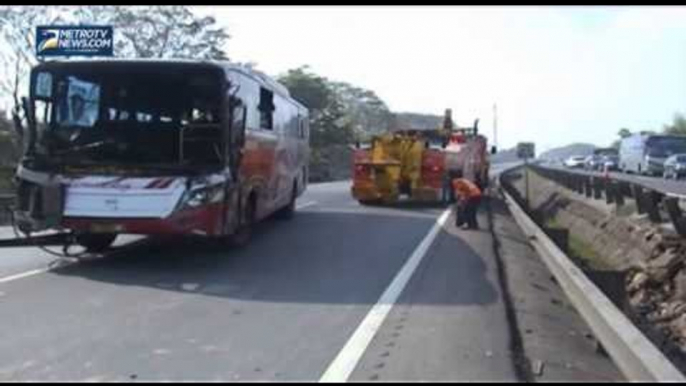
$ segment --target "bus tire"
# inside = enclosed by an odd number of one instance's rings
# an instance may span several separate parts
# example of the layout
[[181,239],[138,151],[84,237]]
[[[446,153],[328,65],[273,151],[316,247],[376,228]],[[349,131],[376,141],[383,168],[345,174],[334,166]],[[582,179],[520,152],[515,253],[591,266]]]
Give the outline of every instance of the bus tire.
[[296,201],[297,195],[297,184],[294,182],[289,203],[284,207],[277,212],[276,217],[281,220],[289,220],[293,218],[295,214]]
[[89,252],[102,252],[111,246],[117,237],[117,233],[82,233],[76,235],[76,243],[81,246],[85,248]]
[[240,248],[247,245],[252,237],[255,222],[256,204],[256,200],[254,195],[252,193],[245,206],[243,216],[244,220],[235,232],[231,235],[229,239],[232,246]]

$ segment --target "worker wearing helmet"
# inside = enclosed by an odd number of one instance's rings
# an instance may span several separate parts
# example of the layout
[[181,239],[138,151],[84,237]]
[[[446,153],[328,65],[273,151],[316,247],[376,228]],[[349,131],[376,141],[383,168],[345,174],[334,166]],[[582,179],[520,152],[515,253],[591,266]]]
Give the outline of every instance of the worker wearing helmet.
[[462,225],[464,229],[478,229],[477,212],[481,200],[482,194],[481,189],[473,182],[465,178],[457,178],[452,181],[453,188],[455,196],[457,199],[455,209],[456,226],[458,227]]

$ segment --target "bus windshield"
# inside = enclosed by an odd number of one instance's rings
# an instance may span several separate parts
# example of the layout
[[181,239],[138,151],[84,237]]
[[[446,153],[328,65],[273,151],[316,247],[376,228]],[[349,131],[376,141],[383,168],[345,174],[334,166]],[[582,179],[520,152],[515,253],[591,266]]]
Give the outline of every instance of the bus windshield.
[[655,157],[667,157],[673,154],[680,153],[686,153],[686,137],[672,136],[660,136],[658,137],[653,137],[648,140],[646,144],[647,151],[647,155]]
[[[35,82],[36,115],[39,122],[43,116],[44,126],[40,141],[47,153],[63,163],[100,163],[113,164],[220,165],[223,153],[220,116],[221,88],[218,76],[204,68],[167,69],[163,66],[129,66],[63,68],[53,73],[38,73]],[[46,78],[53,82],[50,88],[44,85]],[[43,90],[50,90],[50,98],[40,98],[47,93]]]

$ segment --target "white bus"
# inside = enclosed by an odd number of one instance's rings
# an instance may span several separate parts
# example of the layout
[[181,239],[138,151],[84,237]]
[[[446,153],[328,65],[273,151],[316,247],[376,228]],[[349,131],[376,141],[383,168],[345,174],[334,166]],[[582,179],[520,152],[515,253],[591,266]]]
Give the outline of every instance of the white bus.
[[28,119],[28,146],[17,172],[20,199],[15,218],[23,232],[51,229],[74,232],[78,243],[93,251],[108,248],[118,233],[195,235],[230,238],[240,244],[247,242],[253,223],[274,213],[288,219],[293,213],[296,199],[306,189],[309,145],[308,110],[292,98],[285,87],[260,73],[227,63],[172,60],[99,60],[95,61],[50,61],[38,65],[31,71],[30,96],[24,103]]
[[686,153],[686,136],[672,135],[661,135],[645,133],[637,133],[622,139],[619,151],[619,167],[621,171],[631,173],[657,175],[662,175],[664,162],[671,154]]

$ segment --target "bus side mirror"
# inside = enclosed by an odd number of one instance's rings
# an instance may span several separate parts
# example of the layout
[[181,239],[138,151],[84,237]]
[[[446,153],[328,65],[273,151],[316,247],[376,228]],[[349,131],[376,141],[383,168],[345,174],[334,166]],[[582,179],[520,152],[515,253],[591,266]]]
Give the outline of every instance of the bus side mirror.
[[496,146],[492,146],[491,149],[491,154],[496,154],[497,152],[497,148]]

